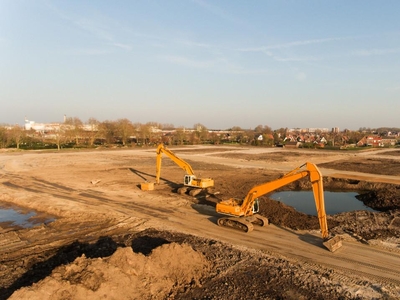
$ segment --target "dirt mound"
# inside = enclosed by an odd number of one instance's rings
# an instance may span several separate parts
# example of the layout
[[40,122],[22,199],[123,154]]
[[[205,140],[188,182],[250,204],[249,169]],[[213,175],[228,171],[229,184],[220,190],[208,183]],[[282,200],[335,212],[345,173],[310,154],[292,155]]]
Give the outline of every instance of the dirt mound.
[[17,290],[9,299],[152,299],[325,299],[367,299],[390,298],[396,295],[396,291],[387,286],[380,286],[363,278],[348,278],[342,273],[310,264],[294,263],[278,256],[255,250],[234,247],[217,241],[180,233],[149,229],[134,235],[122,237],[132,247],[120,247],[110,256],[102,258],[89,258],[83,255],[75,259],[72,263],[60,266],[52,270],[50,275],[37,283]]
[[[294,208],[278,201],[266,198],[268,199],[262,199],[260,203],[260,214],[268,218],[269,222],[278,226],[290,228],[296,230],[319,230],[320,228],[318,217],[316,216],[309,215],[299,212]],[[328,223],[328,227],[332,228],[339,225],[339,222],[338,222],[329,218]]]
[[389,210],[400,209],[400,187],[396,186],[388,186],[387,188],[370,191],[360,195],[356,197],[362,201],[365,205],[381,211],[385,211]]
[[186,244],[169,243],[156,248],[147,257],[141,253],[134,253],[131,247],[118,248],[114,254],[106,258],[88,259],[84,254],[70,264],[58,267],[52,271],[51,275],[34,285],[20,289],[13,294],[9,299],[99,299],[103,298],[120,299],[164,299],[173,295],[173,291],[178,291],[188,285],[196,286],[201,278],[206,274],[209,268],[209,264],[202,254],[194,251],[190,245]]

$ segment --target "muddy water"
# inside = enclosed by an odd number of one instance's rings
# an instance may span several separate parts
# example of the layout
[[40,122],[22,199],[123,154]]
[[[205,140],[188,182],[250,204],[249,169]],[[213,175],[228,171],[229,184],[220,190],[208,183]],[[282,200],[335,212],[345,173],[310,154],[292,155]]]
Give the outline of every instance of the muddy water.
[[[348,212],[360,210],[376,211],[364,205],[363,202],[360,201],[355,197],[359,194],[355,192],[334,192],[324,191],[325,209],[327,214],[331,215],[343,212]],[[278,192],[271,195],[271,199],[273,199],[294,207],[297,211],[305,213],[311,215],[316,215],[316,208],[312,191],[281,191],[283,192]]]
[[3,205],[2,206],[0,202],[0,228],[4,229],[7,228],[13,227],[26,228],[30,228],[42,224],[46,224],[54,221],[55,219],[53,216],[45,215],[41,213],[30,210],[23,209],[16,206],[11,206],[13,207]]

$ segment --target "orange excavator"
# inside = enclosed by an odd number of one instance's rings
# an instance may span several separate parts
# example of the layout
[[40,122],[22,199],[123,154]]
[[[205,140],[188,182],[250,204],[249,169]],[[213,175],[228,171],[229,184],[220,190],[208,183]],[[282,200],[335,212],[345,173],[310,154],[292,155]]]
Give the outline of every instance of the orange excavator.
[[214,187],[214,180],[210,178],[197,178],[192,168],[188,163],[177,156],[170,150],[166,148],[163,144],[159,144],[156,151],[157,155],[156,162],[156,183],[159,184],[161,172],[162,153],[166,155],[187,173],[184,176],[183,185],[184,183],[184,188],[181,188],[180,191],[181,193],[185,192],[189,188],[195,188],[191,190],[190,189],[189,194],[193,196],[199,193],[203,189]]
[[308,162],[295,169],[276,180],[255,186],[249,191],[243,200],[233,198],[222,201],[216,205],[216,212],[229,216],[219,218],[217,222],[219,226],[225,226],[242,230],[248,232],[253,231],[253,224],[264,226],[268,225],[268,219],[258,214],[259,208],[259,202],[258,198],[266,194],[276,190],[284,186],[300,179],[308,176],[312,185],[313,193],[315,201],[322,237],[324,241],[323,244],[327,249],[333,252],[340,248],[342,244],[340,237],[336,237],[330,238],[328,232],[327,220],[325,210],[323,187],[322,176],[317,166]]

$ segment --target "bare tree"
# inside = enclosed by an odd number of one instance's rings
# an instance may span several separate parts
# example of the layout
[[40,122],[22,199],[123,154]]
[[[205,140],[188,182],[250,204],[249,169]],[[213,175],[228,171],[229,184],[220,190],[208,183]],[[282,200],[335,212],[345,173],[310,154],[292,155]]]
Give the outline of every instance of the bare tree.
[[20,147],[21,142],[22,142],[25,135],[24,129],[17,125],[15,126],[14,126],[10,129],[9,134],[10,141],[11,143],[15,143],[17,149],[21,148]]
[[256,145],[257,143],[257,137],[258,137],[260,133],[257,133],[256,130],[252,130],[248,129],[249,130],[245,130],[245,134],[247,138],[247,143],[254,144]]
[[145,124],[141,124],[139,128],[139,136],[143,145],[147,145],[149,142],[151,138],[152,134],[151,130],[151,125]]
[[57,128],[55,128],[55,130],[53,133],[54,141],[57,146],[58,151],[62,150],[61,149],[61,145],[66,142],[66,141],[69,137],[67,136],[69,136],[68,132],[69,130],[66,124],[59,124],[61,125]]
[[259,125],[255,127],[254,132],[257,134],[262,134],[263,132],[263,126],[261,125]]
[[162,124],[161,127],[162,130],[171,130],[175,129],[174,125],[172,124]]
[[134,127],[130,120],[126,119],[121,119],[117,120],[116,125],[116,130],[118,134],[118,135],[121,139],[123,146],[126,146],[128,140],[134,133]]
[[106,120],[106,121],[100,123],[99,126],[99,136],[100,136],[105,140],[106,144],[112,144],[115,142],[116,132],[117,132],[116,128],[116,124],[114,121],[110,121]]
[[194,131],[192,133],[191,138],[191,142],[194,144],[196,144],[207,141],[208,139],[209,132],[207,128],[207,127],[200,123],[196,123],[193,127]]
[[221,138],[220,134],[216,133],[217,132],[213,132],[209,134],[208,137],[211,143],[217,145],[221,143]]
[[184,127],[180,127],[176,129],[174,135],[174,139],[178,145],[183,145],[185,140],[187,140],[186,132],[185,131]]
[[66,119],[64,123],[66,131],[71,137],[71,138],[75,140],[75,143],[78,147],[79,143],[79,139],[82,137],[83,131],[83,123],[79,118],[75,117],[69,117],[71,118],[66,118]]
[[8,136],[7,128],[4,126],[0,126],[0,148],[5,148],[7,146]]
[[88,140],[90,146],[93,146],[96,139],[99,135],[99,128],[98,128],[100,123],[97,119],[93,118],[90,118],[87,123],[88,124],[90,128],[84,132],[84,134]]
[[237,126],[233,126],[230,130],[230,140],[238,143],[241,144],[244,142],[244,131],[241,127]]
[[362,132],[358,131],[351,131],[347,133],[349,140],[347,141],[351,144],[355,144],[363,138],[364,134]]
[[132,125],[134,129],[133,128],[134,134],[134,136],[136,141],[136,145],[138,145],[141,135],[140,129],[141,129],[142,124],[138,122],[134,123]]
[[146,136],[147,134],[148,143],[155,144],[161,142],[161,135],[162,135],[161,131],[162,125],[159,123],[153,122],[149,122],[147,123],[146,124]]
[[154,130],[160,129],[161,130],[163,126],[163,125],[157,122],[148,122],[145,124]]

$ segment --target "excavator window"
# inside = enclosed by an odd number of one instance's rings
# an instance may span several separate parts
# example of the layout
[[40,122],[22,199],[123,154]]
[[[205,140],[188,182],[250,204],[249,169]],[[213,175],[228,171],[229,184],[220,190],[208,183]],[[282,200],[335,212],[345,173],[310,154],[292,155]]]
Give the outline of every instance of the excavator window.
[[191,177],[186,175],[184,178],[184,184],[186,185],[190,184],[191,178]]
[[258,198],[256,198],[253,205],[253,213],[255,213],[259,212],[259,202]]

